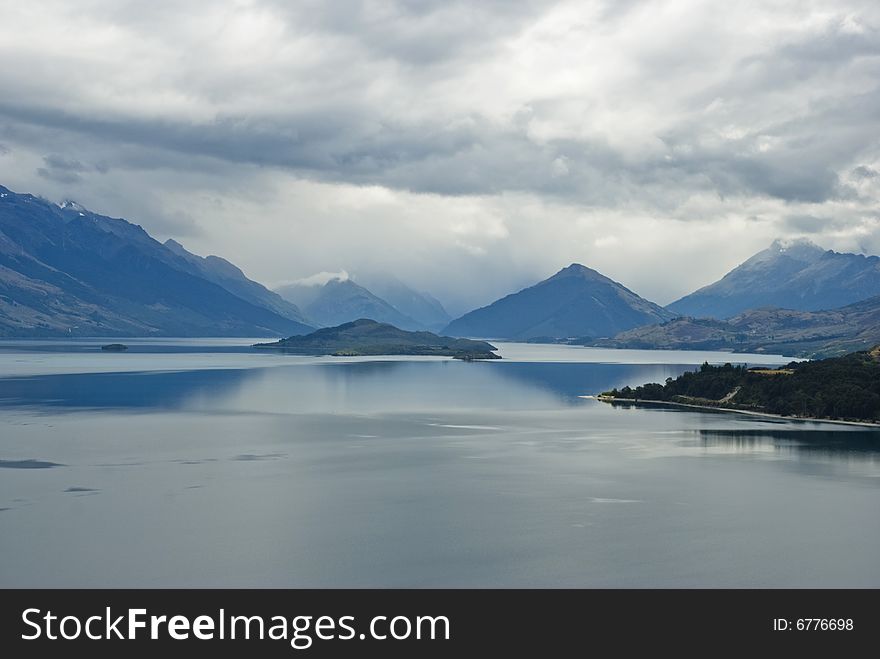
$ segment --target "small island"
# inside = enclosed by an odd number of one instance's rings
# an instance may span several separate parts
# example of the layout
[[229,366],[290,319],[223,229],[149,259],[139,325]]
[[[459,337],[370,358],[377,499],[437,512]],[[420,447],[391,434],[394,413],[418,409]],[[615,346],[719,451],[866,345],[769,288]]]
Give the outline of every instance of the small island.
[[405,331],[391,325],[368,319],[361,319],[338,326],[320,329],[307,335],[290,337],[276,342],[255,344],[254,348],[277,350],[288,354],[350,356],[385,356],[400,355],[445,356],[468,361],[479,360],[502,359],[494,351],[498,349],[489,342],[441,336],[425,331]]
[[117,343],[110,344],[104,345],[101,348],[102,351],[111,352],[124,352],[128,350],[128,346],[123,344]]
[[781,368],[765,368],[730,365],[712,366],[705,362],[696,372],[687,372],[675,379],[669,378],[664,384],[652,383],[632,388],[613,389],[600,395],[599,400],[611,402],[669,404],[691,407],[710,408],[803,419],[842,421],[876,425],[880,423],[880,345],[872,349],[815,361],[793,362]]

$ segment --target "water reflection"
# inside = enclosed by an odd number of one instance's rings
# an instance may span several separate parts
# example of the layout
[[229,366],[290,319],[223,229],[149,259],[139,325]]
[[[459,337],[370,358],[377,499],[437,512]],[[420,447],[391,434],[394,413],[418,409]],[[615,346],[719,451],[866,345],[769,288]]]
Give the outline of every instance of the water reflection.
[[616,387],[639,385],[648,382],[662,382],[669,377],[676,377],[689,369],[693,369],[693,365],[655,364],[592,363],[560,363],[516,362],[488,362],[479,366],[492,369],[497,376],[525,383],[552,393],[570,404],[581,404],[580,396],[598,394]]
[[137,362],[142,372],[60,374],[0,379],[0,586],[451,587],[623,587],[876,586],[880,581],[876,558],[880,527],[875,523],[880,477],[874,431],[675,408],[620,408],[577,397],[617,386],[665,379],[693,366],[558,362],[352,361],[291,362],[275,367],[208,370],[201,365],[215,360],[173,356],[177,372],[159,371],[152,357]]
[[[790,428],[786,429],[769,429],[765,427],[752,429],[743,428],[731,429],[702,429],[698,430],[703,445],[707,447],[721,447],[730,446],[749,451],[753,451],[765,446],[772,446],[775,450],[808,453],[819,457],[826,455],[838,457],[842,454],[853,454],[853,456],[880,456],[880,430],[853,426],[842,430]],[[820,425],[807,422],[802,422],[804,426]],[[795,426],[801,426],[800,422]]]
[[193,395],[210,396],[222,396],[243,386],[248,380],[258,376],[258,370],[231,369],[223,370],[141,373],[77,373],[0,379],[0,408],[34,408],[38,407],[100,409],[104,408],[167,409],[183,408]]
[[58,374],[0,379],[0,407],[12,407],[168,409],[215,408],[289,411],[344,408],[361,409],[368,407],[411,409],[428,404],[467,407],[575,406],[584,404],[578,396],[638,382],[661,380],[682,373],[689,366],[573,363],[545,363],[513,362],[467,363],[452,361],[362,361],[296,365],[262,369],[216,369],[204,370]]
[[[699,435],[693,446],[755,454],[766,450],[815,455],[876,456],[880,451],[880,432],[856,426],[835,428],[822,424],[749,417],[714,410],[686,411],[676,407],[656,406],[643,407],[620,402],[610,406],[578,397],[635,382],[660,381],[686,370],[688,365],[656,365],[518,362],[465,363],[456,361],[362,361],[301,364],[265,369],[224,369],[169,372],[83,373],[0,379],[0,409],[25,409],[40,413],[88,411],[171,411],[200,413],[397,415],[409,413],[432,415],[442,412],[515,413],[529,410],[553,413],[562,423],[562,411],[582,409],[586,415],[573,427],[590,427],[593,433],[612,432],[620,425],[653,430],[663,427],[674,431],[688,428]],[[640,412],[635,416],[620,414],[625,410]]]
[[91,338],[71,339],[5,339],[0,342],[0,354],[42,353],[57,354],[87,354],[94,355],[95,359],[112,359],[114,355],[102,351],[101,346],[111,343],[122,343],[128,347],[126,354],[194,354],[247,353],[256,354],[260,352],[252,347],[254,343],[272,340],[268,338],[204,338],[190,339],[168,338],[111,338],[100,339]]

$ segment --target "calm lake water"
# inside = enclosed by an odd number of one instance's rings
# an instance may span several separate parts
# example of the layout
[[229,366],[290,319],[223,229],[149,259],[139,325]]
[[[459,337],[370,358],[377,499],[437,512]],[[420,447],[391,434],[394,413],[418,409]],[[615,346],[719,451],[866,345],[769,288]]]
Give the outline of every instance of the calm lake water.
[[786,358],[689,352],[622,351],[501,343],[501,362],[471,363],[432,358],[357,359],[284,356],[251,351],[244,340],[130,340],[128,353],[100,353],[100,341],[4,341],[0,351],[0,586],[475,587],[639,587],[879,586],[880,432],[851,426],[761,419],[726,413],[614,406],[578,396],[673,377],[701,362],[786,363]]

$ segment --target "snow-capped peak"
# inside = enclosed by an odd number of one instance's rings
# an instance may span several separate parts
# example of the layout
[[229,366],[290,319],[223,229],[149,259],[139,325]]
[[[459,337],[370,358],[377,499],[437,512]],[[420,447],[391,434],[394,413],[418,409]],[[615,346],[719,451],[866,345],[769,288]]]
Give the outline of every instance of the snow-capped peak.
[[817,259],[823,254],[825,250],[807,238],[793,238],[788,239],[776,239],[771,246],[770,251],[779,254],[784,254],[792,258],[801,260],[810,261]]
[[63,210],[71,210],[78,211],[81,213],[86,211],[86,209],[78,203],[72,200],[66,199],[59,204],[59,207]]

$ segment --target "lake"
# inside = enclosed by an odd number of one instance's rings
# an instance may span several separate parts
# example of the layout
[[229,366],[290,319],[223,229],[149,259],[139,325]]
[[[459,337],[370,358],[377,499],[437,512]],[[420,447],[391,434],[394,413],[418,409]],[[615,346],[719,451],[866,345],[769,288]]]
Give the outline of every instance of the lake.
[[250,339],[127,340],[127,353],[101,353],[101,341],[1,341],[0,349],[0,587],[879,587],[880,432],[855,426],[758,418],[724,412],[615,406],[581,397],[616,387],[666,380],[702,363],[782,364],[787,358],[695,352],[606,350],[565,346],[499,344],[503,361],[469,363],[439,358],[342,358],[281,355],[250,350]]

